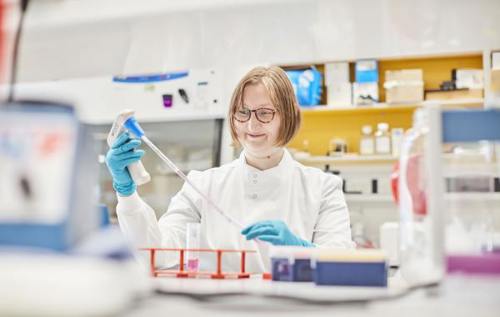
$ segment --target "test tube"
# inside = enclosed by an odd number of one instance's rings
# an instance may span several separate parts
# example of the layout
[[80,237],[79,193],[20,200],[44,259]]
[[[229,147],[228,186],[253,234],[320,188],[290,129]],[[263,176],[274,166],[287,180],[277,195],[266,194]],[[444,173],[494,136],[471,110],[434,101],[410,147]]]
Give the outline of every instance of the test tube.
[[[201,229],[200,223],[187,223],[186,228],[186,249],[200,249],[200,227]],[[198,271],[199,265],[199,251],[187,251],[187,271],[194,272]]]

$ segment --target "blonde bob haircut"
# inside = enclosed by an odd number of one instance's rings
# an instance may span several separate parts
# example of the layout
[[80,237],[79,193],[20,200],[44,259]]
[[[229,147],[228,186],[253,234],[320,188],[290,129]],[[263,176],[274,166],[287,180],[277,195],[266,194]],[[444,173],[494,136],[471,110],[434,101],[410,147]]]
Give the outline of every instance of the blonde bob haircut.
[[280,68],[275,65],[270,67],[256,67],[249,71],[240,81],[234,90],[231,100],[228,117],[230,122],[231,135],[235,146],[240,147],[241,145],[237,138],[234,115],[243,105],[243,93],[245,88],[249,85],[254,85],[261,83],[266,89],[272,103],[281,119],[278,136],[275,146],[285,146],[295,135],[299,129],[301,121],[301,115],[299,106],[296,99],[292,85],[285,72]]

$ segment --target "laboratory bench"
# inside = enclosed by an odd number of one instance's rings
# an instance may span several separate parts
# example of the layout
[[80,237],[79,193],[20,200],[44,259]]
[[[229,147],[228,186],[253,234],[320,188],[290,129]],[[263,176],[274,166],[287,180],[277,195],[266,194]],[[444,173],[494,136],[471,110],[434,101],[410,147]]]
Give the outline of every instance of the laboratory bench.
[[[451,316],[455,317],[464,316],[496,316],[500,315],[500,276],[476,276],[450,275],[439,285],[413,289],[393,297],[368,301],[362,300],[326,301],[318,302],[293,299],[277,296],[259,296],[239,294],[205,296],[155,293],[139,302],[122,315],[127,317],[142,316],[202,316],[210,315],[225,316],[357,316],[403,316],[407,317],[416,316],[420,317],[427,316]],[[266,282],[271,283],[278,283],[284,287],[297,283],[285,282]]]

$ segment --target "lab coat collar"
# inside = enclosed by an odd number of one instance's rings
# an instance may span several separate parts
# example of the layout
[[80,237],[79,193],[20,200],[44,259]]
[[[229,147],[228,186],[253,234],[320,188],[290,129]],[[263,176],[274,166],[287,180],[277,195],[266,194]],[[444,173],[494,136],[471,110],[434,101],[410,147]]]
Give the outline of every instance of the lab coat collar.
[[285,172],[289,167],[293,160],[289,152],[284,147],[284,152],[281,160],[278,165],[269,169],[262,171],[258,169],[247,164],[245,157],[245,151],[243,150],[240,155],[239,160],[239,164],[249,173],[255,173],[260,174],[264,173],[267,175],[278,175]]

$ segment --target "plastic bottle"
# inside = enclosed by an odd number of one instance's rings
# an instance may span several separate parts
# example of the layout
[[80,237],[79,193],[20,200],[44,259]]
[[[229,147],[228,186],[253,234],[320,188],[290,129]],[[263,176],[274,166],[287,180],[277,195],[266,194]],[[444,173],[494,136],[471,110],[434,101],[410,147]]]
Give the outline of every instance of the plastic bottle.
[[405,131],[401,128],[393,128],[391,132],[391,139],[392,151],[392,155],[396,157],[399,157],[400,151],[401,142],[404,132]]
[[391,154],[391,139],[389,131],[389,125],[386,123],[379,123],[377,126],[377,130],[375,134],[375,153],[378,154]]
[[374,139],[372,133],[372,127],[369,125],[364,125],[361,130],[362,131],[362,135],[360,141],[360,154],[363,155],[370,155],[374,154]]

